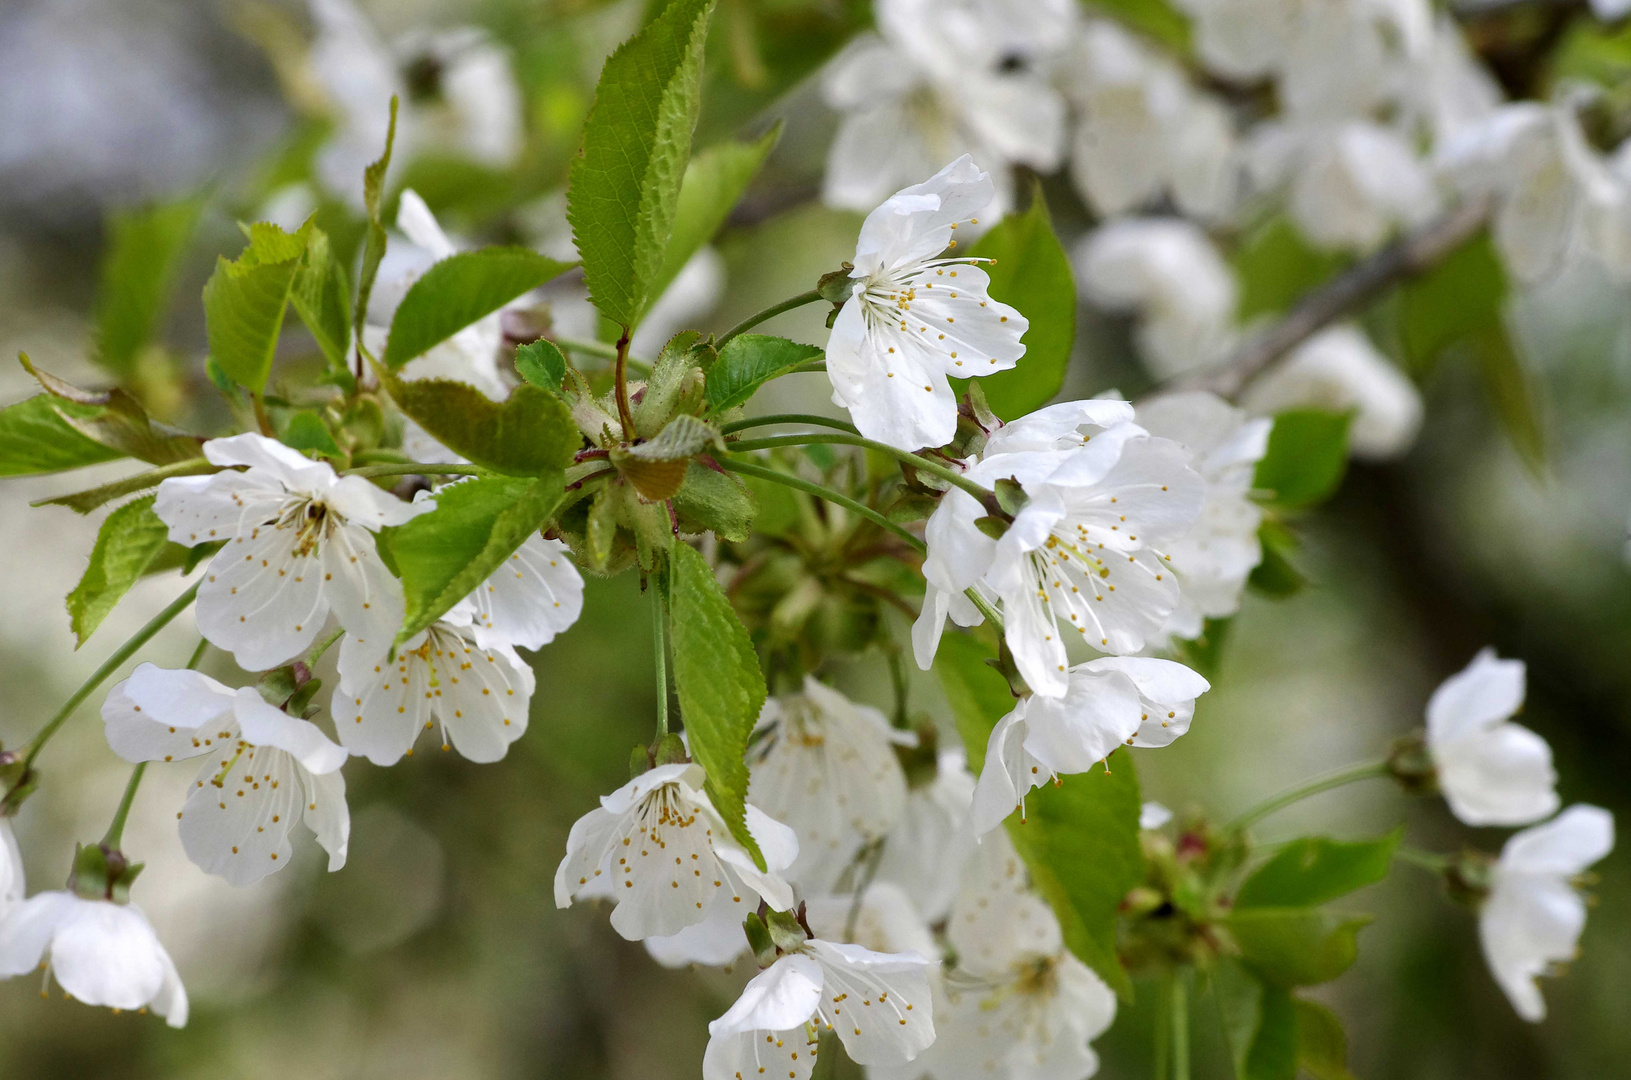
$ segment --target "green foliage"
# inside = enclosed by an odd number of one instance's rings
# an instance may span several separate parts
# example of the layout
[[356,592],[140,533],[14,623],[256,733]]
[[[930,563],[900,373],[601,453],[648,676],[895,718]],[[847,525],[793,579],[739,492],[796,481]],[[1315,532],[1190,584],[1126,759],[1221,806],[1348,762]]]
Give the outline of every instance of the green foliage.
[[1225,960],[1214,969],[1212,983],[1238,1080],[1295,1080],[1300,1067],[1319,1080],[1353,1080],[1345,1065],[1346,1039],[1338,1019],[1326,1007],[1293,997],[1288,989],[1266,984],[1236,961]]
[[1259,528],[1258,535],[1262,551],[1262,560],[1249,576],[1248,583],[1259,594],[1279,598],[1294,595],[1308,584],[1308,578],[1297,566],[1293,559],[1298,547],[1298,537],[1283,524],[1273,519],[1265,519]]
[[304,260],[295,278],[290,299],[299,317],[333,371],[349,379],[348,361],[352,316],[347,275],[334,253],[327,234],[312,226]]
[[[1131,996],[1131,983],[1116,954],[1116,917],[1123,898],[1143,878],[1144,864],[1139,839],[1140,793],[1130,754],[1122,748],[1108,758],[1108,770],[1064,778],[1058,787],[1043,786],[1028,796],[1024,821],[1016,814],[1008,819],[1008,832],[1031,874],[1033,886],[1048,902],[1061,922],[1067,946],[1124,998]],[[970,770],[980,772],[992,728],[1016,705],[1005,679],[985,662],[991,651],[972,635],[947,634],[941,641],[934,665],[968,753]]]
[[271,370],[286,308],[307,247],[310,225],[291,235],[270,222],[250,225],[250,244],[235,262],[218,256],[216,270],[204,287],[203,298],[210,356],[229,377],[256,393],[263,390]]
[[1233,624],[1232,617],[1219,618],[1208,618],[1203,621],[1201,634],[1195,639],[1179,639],[1179,659],[1210,681],[1215,682],[1221,669],[1223,653]]
[[1298,1065],[1319,1080],[1354,1080],[1346,1065],[1347,1039],[1340,1021],[1331,1010],[1315,1002],[1298,999],[1294,1001]]
[[82,646],[167,544],[167,527],[153,512],[155,496],[149,495],[121,506],[108,516],[100,529],[85,574],[65,600],[78,645]]
[[540,530],[548,522],[562,498],[564,477],[558,470],[531,480],[514,477],[481,477],[445,486],[436,493],[436,509],[387,532],[387,545],[401,577],[406,600],[406,617],[396,639],[399,646],[433,623],[496,571],[527,538]]
[[39,394],[0,410],[0,476],[28,475],[66,470],[118,459],[121,453],[87,437],[69,423],[68,417],[91,419],[100,414],[100,408],[59,401],[49,394]]
[[568,214],[592,299],[602,315],[627,328],[637,324],[663,267],[700,101],[700,68],[713,0],[674,0],[663,13],[612,54],[605,64],[584,130],[582,151],[569,172]]
[[1622,88],[1631,77],[1631,25],[1621,21],[1607,26],[1588,15],[1583,14],[1568,25],[1550,59],[1551,77],[1555,80],[1575,80],[1593,82],[1611,90]]
[[108,243],[101,262],[96,318],[96,361],[122,381],[132,379],[141,353],[151,341],[165,313],[177,271],[193,235],[203,206],[202,198],[197,197],[115,213],[110,220]]
[[1282,214],[1269,218],[1248,234],[1230,260],[1239,284],[1238,318],[1243,321],[1284,312],[1306,293],[1319,286],[1342,270],[1348,261],[1343,254],[1315,248],[1301,234],[1288,216]]
[[997,260],[985,268],[991,277],[990,296],[1017,307],[1031,324],[1023,339],[1027,350],[1015,368],[979,380],[989,406],[1003,420],[1013,420],[1048,403],[1061,389],[1073,347],[1078,300],[1069,261],[1056,235],[1038,182],[1027,212],[1008,215],[975,244],[970,255]]
[[1308,907],[1254,907],[1234,910],[1225,922],[1249,966],[1268,984],[1284,987],[1312,985],[1330,981],[1342,974],[1357,957],[1357,933],[1372,920],[1369,915],[1344,915]]
[[146,471],[90,489],[41,500],[31,505],[63,505],[81,514],[86,514],[117,498],[156,487],[163,479],[173,476],[202,475],[218,471],[218,467],[201,458],[194,458]]
[[1167,0],[1085,0],[1084,7],[1107,14],[1174,50],[1181,55],[1188,52],[1190,43],[1190,29],[1187,19]]
[[367,224],[364,232],[363,253],[353,315],[353,337],[360,345],[373,286],[387,246],[387,233],[381,217],[385,179],[393,152],[399,104],[394,95],[391,100],[387,137],[382,156],[366,168],[364,176],[364,199]]
[[729,542],[743,542],[750,536],[757,508],[754,500],[741,478],[693,461],[687,469],[681,486],[674,496],[673,504],[681,532],[690,533],[712,531],[721,540]]
[[319,414],[312,410],[299,410],[289,415],[280,432],[280,441],[293,448],[337,461],[344,461],[347,456],[337,443],[332,433]]
[[675,207],[672,228],[661,268],[649,285],[649,296],[660,297],[690,258],[718,232],[778,141],[782,127],[778,125],[754,143],[727,142],[700,152],[690,162],[685,172]]
[[695,413],[701,404],[704,377],[701,365],[708,348],[698,344],[700,336],[696,331],[685,331],[676,335],[664,345],[641,394],[633,409],[635,433],[638,438],[650,439],[666,430],[679,411]]
[[386,374],[382,380],[396,405],[440,442],[477,465],[514,475],[537,476],[566,468],[581,445],[581,437],[566,405],[557,395],[526,382],[516,387],[504,403],[493,402],[474,387],[452,380],[402,380]]
[[140,403],[125,391],[118,389],[102,392],[85,391],[34,367],[26,355],[20,355],[22,364],[54,399],[60,418],[80,434],[124,455],[135,457],[153,464],[162,465],[202,458],[202,440],[150,420]]
[[669,605],[675,688],[692,755],[706,770],[708,795],[736,838],[763,869],[764,860],[744,821],[749,772],[743,758],[768,690],[750,639],[704,558],[686,543],[672,545],[669,575]]
[[1340,486],[1347,465],[1347,435],[1352,416],[1318,410],[1290,410],[1276,415],[1266,452],[1255,470],[1254,487],[1274,493],[1275,504],[1287,509],[1307,509],[1329,498]]
[[707,373],[705,395],[709,412],[716,416],[746,403],[764,383],[805,363],[820,359],[824,354],[823,349],[768,335],[742,334],[726,343]]
[[568,363],[558,347],[548,340],[542,339],[520,346],[516,350],[515,365],[518,373],[527,383],[560,393],[564,383]]
[[383,360],[387,368],[397,369],[517,297],[554,278],[569,266],[520,247],[496,247],[455,254],[435,264],[412,284],[395,313]]
[[1323,904],[1362,887],[1382,880],[1390,870],[1392,856],[1402,837],[1402,827],[1375,840],[1355,842],[1334,841],[1323,837],[1306,837],[1289,844],[1250,876],[1242,885],[1235,899],[1235,909],[1262,907],[1302,907]]

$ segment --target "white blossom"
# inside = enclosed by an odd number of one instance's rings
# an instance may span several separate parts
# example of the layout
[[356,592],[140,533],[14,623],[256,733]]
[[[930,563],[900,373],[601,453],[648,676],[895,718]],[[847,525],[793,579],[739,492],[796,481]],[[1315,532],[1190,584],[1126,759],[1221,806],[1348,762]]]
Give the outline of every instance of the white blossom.
[[1492,648],[1481,650],[1464,670],[1452,676],[1436,689],[1427,706],[1427,745],[1436,768],[1439,787],[1454,814],[1468,825],[1522,825],[1553,815],[1560,806],[1550,748],[1539,735],[1508,720],[1522,708],[1525,691],[1525,666],[1521,660],[1498,660]]
[[1108,310],[1138,314],[1137,340],[1142,358],[1156,376],[1168,379],[1222,359],[1234,342],[1238,292],[1233,273],[1204,231],[1188,220],[1176,218],[1135,218],[1111,222],[1089,235],[1076,250],[1074,261],[1083,298]]
[[[649,955],[665,968],[681,968],[692,966],[726,967],[734,963],[749,947],[742,924],[747,913],[723,889],[704,904],[702,920],[669,935],[645,937],[642,942]],[[577,895],[581,898],[613,899],[612,883],[603,878],[594,885],[604,884],[604,891],[592,891],[587,884]]]
[[907,450],[945,445],[955,434],[957,402],[947,378],[993,374],[1014,367],[1026,349],[1019,340],[1030,324],[1017,310],[988,297],[989,277],[971,259],[939,255],[957,246],[958,227],[974,225],[993,196],[992,181],[965,154],[925,182],[897,192],[869,214],[860,231],[851,277],[855,280],[852,296],[839,312],[827,345],[827,369],[835,403],[847,408],[861,434]]
[[946,747],[938,752],[934,780],[909,788],[901,817],[886,837],[875,875],[875,883],[892,883],[900,887],[926,919],[937,920],[945,916],[954,898],[961,870],[976,844],[969,819],[976,778],[967,770],[966,757],[961,747]]
[[24,868],[19,846],[9,817],[0,817],[0,923],[23,901],[26,892]]
[[349,0],[311,0],[311,12],[318,31],[307,59],[310,75],[327,99],[337,128],[319,155],[316,169],[326,187],[361,208],[363,170],[382,155],[389,125],[391,97],[400,99],[394,158],[404,162],[425,151],[449,153],[492,168],[507,169],[516,162],[523,141],[523,105],[507,53],[473,28],[411,33],[389,46]]
[[[758,871],[750,854],[736,843],[703,789],[705,774],[700,765],[677,763],[652,768],[601,800],[601,805],[575,822],[553,884],[557,907],[567,908],[576,896],[607,896],[615,903],[611,924],[627,940],[670,936],[705,920],[705,905],[717,896],[727,896],[741,920],[762,899],[776,909],[790,909],[794,896],[781,875],[799,854],[794,832],[749,804],[746,823],[765,860],[766,871]],[[611,881],[609,892],[599,879]]]
[[287,865],[292,852],[290,835],[297,821],[303,821],[329,855],[329,870],[339,870],[346,861],[350,823],[341,768],[348,754],[312,724],[270,705],[252,688],[233,690],[202,673],[143,664],[108,694],[101,710],[108,742],[117,754],[131,762],[206,759],[178,816],[181,840],[188,857],[204,871],[221,876],[236,887],[248,885]]
[[1034,695],[1023,699],[991,730],[985,761],[973,798],[972,825],[977,835],[987,834],[1017,808],[1023,813],[1023,800],[1030,790],[1062,775],[1087,772],[1121,745],[1158,747],[1168,745],[1188,730],[1196,698],[1210,688],[1206,680],[1185,666],[1169,660],[1139,657],[1105,657],[1070,669],[1066,693],[1059,698]]
[[821,1027],[834,1029],[851,1061],[868,1066],[900,1066],[919,1056],[936,1038],[927,972],[930,962],[918,953],[881,954],[857,945],[810,939],[796,951],[784,954],[747,984],[735,1005],[709,1025],[710,1040],[703,1062],[703,1080],[726,1080],[761,1075],[760,1069],[786,1069],[795,1080],[803,1080],[813,1072],[816,1043]]
[[829,154],[822,198],[831,206],[864,211],[874,207],[891,192],[960,155],[968,155],[993,177],[991,224],[1012,205],[1011,165],[1018,162],[1049,173],[1059,165],[1064,143],[1065,103],[1048,82],[1046,68],[1067,42],[1076,18],[1070,0],[881,0],[874,9],[879,32],[858,37],[827,68],[821,85],[827,104],[844,114]]
[[83,1003],[123,1010],[150,1009],[178,1029],[187,1023],[188,1000],[175,966],[139,907],[100,899],[85,899],[70,892],[52,891],[37,894],[20,904],[7,919],[0,920],[0,977],[23,975],[45,966],[47,980],[54,976],[64,992]]
[[1010,1080],[1080,1080],[1097,1072],[1098,1058],[1089,1042],[1109,1028],[1116,1011],[1116,997],[1101,979],[1065,948],[1059,924],[1049,907],[1029,888],[1026,871],[1003,832],[984,838],[948,924],[947,935],[957,955],[957,967],[944,974],[944,1004],[939,1006],[939,1038],[922,1061],[936,1080],[976,1080],[997,1076]]
[[442,620],[454,626],[469,627],[480,648],[518,647],[533,650],[541,648],[575,623],[582,612],[584,583],[564,542],[534,533],[482,585],[448,611]]
[[1612,814],[1596,806],[1574,805],[1549,822],[1523,830],[1508,839],[1492,872],[1492,888],[1480,911],[1480,936],[1485,957],[1496,979],[1521,1018],[1535,1023],[1543,1019],[1547,1010],[1535,980],[1575,957],[1586,914],[1586,900],[1576,891],[1575,878],[1609,853],[1615,840]]
[[1179,67],[1110,21],[1090,20],[1061,69],[1063,85],[1078,111],[1071,153],[1071,174],[1079,191],[1099,215],[1113,216],[1137,209],[1170,192],[1180,209],[1204,218],[1220,218],[1228,212],[1235,196],[1235,140],[1229,116],[1221,104],[1191,87]]
[[1258,534],[1263,510],[1250,498],[1256,466],[1266,451],[1272,420],[1254,419],[1210,392],[1197,392],[1168,394],[1137,405],[1138,423],[1153,435],[1169,438],[1186,446],[1192,454],[1191,465],[1205,483],[1201,513],[1190,531],[1166,549],[1182,583],[1178,604],[1163,629],[1178,637],[1192,640],[1202,633],[1205,619],[1226,617],[1237,613],[1248,576],[1263,558]]
[[767,814],[791,827],[799,838],[798,857],[785,874],[808,898],[830,892],[862,846],[887,834],[900,818],[906,802],[906,782],[893,746],[916,744],[910,732],[896,731],[878,709],[858,704],[807,675],[802,694],[768,699],[759,720],[760,740],[750,752],[750,798]]
[[[939,952],[928,924],[905,890],[900,885],[875,880],[863,893],[858,904],[853,893],[810,899],[806,905],[805,920],[815,937],[835,941],[851,941],[879,953],[914,953],[926,957],[935,957]],[[849,931],[852,914],[854,924],[853,935]]]
[[376,553],[373,533],[382,527],[397,525],[434,508],[434,502],[404,503],[359,476],[337,477],[332,467],[255,433],[205,442],[204,457],[219,466],[248,466],[205,476],[167,478],[159,487],[154,512],[168,527],[168,538],[187,547],[222,540],[226,545],[212,558],[198,593],[196,615],[199,629],[212,644],[232,653],[244,670],[263,671],[295,657],[314,641],[331,610],[350,634],[383,652],[403,617],[403,589]]
[[1411,449],[1422,424],[1424,407],[1419,392],[1409,378],[1375,348],[1363,331],[1354,326],[1338,325],[1314,334],[1285,359],[1249,385],[1239,399],[1246,410],[1257,415],[1270,415],[1289,409],[1308,408],[1355,412],[1348,433],[1350,455],[1367,460],[1383,460],[1399,457]]
[[1172,820],[1174,815],[1170,809],[1155,801],[1145,801],[1140,808],[1139,827],[1143,830],[1158,830],[1162,828]]

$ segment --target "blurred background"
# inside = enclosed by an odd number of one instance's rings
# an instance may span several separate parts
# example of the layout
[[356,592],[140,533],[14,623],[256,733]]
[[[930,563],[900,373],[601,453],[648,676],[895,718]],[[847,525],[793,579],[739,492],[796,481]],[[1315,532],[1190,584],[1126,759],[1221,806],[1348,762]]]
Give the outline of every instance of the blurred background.
[[[0,1076],[24,1078],[649,1078],[698,1076],[708,1020],[723,1011],[748,973],[663,971],[589,905],[556,911],[549,886],[571,822],[625,779],[629,748],[647,738],[654,707],[649,620],[633,575],[591,581],[582,621],[533,659],[539,680],[528,734],[494,767],[426,753],[386,771],[357,759],[346,770],[353,821],[350,865],[330,876],[301,844],[295,866],[242,891],[207,877],[183,857],[172,821],[191,771],[152,769],[135,805],[125,849],[149,867],[133,891],[173,954],[194,1002],[187,1029],[41,997],[31,978],[0,984]],[[1422,383],[1427,421],[1412,451],[1388,464],[1354,463],[1336,499],[1295,523],[1310,587],[1286,599],[1250,594],[1222,644],[1216,680],[1186,739],[1136,758],[1147,797],[1225,817],[1294,780],[1376,754],[1419,724],[1430,690],[1486,643],[1530,665],[1526,722],[1553,745],[1565,802],[1592,801],[1631,822],[1631,577],[1624,552],[1631,501],[1631,310],[1625,286],[1586,259],[1517,295],[1507,314],[1532,378],[1546,452],[1538,465],[1516,452],[1472,361],[1440,363]],[[142,203],[207,193],[206,210],[176,274],[163,349],[142,359],[149,408],[201,430],[224,421],[203,398],[200,290],[217,257],[242,247],[233,222],[267,216],[345,221],[344,194],[321,192],[313,157],[343,141],[300,67],[315,28],[307,5],[196,0],[9,0],[0,11],[0,355],[26,350],[41,367],[85,386],[105,380],[91,360],[97,276],[111,215]],[[1348,904],[1377,913],[1354,970],[1318,993],[1349,1025],[1352,1070],[1361,1078],[1595,1078],[1622,1075],[1631,1056],[1631,858],[1623,848],[1605,861],[1580,960],[1545,989],[1552,1015],[1540,1026],[1519,1022],[1484,968],[1471,915],[1444,900],[1436,880],[1407,866]],[[770,163],[716,243],[711,286],[687,304],[692,324],[715,331],[810,285],[851,253],[860,217],[815,200],[836,122],[811,76],[871,16],[861,0],[720,0],[697,145],[787,126]],[[603,57],[639,25],[648,4],[586,0],[359,0],[357,16],[400,52],[430,32],[477,25],[512,64],[523,139],[510,157],[419,155],[398,173],[467,241],[558,242],[565,170]],[[181,588],[172,574],[145,579],[78,653],[61,600],[81,574],[100,519],[28,503],[128,472],[115,463],[74,475],[5,479],[0,502],[0,739],[20,744],[109,652]],[[45,780],[16,823],[32,889],[59,887],[77,841],[101,834],[127,773],[102,740],[96,694],[43,757]],[[1323,796],[1261,828],[1266,839],[1319,828],[1341,838],[1376,834],[1403,817],[1417,847],[1497,849],[1504,834],[1460,828],[1437,801],[1410,802],[1378,782]],[[1066,395],[1149,391],[1129,320],[1083,305]],[[1100,1042],[1106,1078],[1148,1076],[1151,993]],[[888,707],[890,682],[875,652],[846,665],[838,681],[858,697]],[[821,375],[782,379],[764,411],[830,409]],[[1049,181],[1047,197],[1067,246],[1095,222],[1065,186]],[[142,657],[178,667],[198,638],[183,616]],[[1229,1076],[1211,1016],[1197,1019],[1198,1078]],[[1610,83],[1631,73],[1631,47],[1604,30],[1601,76]],[[805,310],[766,329],[821,344],[821,316]],[[1554,43],[1588,15],[1581,4],[1543,6]],[[35,392],[21,367],[0,365],[0,404]],[[945,720],[934,684],[913,671],[913,710]],[[1550,44],[1544,41],[1519,74],[1544,93]],[[1485,29],[1473,41],[1509,66],[1512,36]]]

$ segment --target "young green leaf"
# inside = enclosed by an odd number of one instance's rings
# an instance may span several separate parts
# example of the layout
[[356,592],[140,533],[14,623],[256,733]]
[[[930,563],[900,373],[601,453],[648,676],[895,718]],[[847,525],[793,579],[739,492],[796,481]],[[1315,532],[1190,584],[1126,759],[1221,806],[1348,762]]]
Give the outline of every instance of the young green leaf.
[[722,541],[741,542],[748,540],[757,508],[754,499],[740,478],[698,462],[692,462],[686,471],[682,485],[672,499],[681,532],[688,533],[711,531]]
[[637,324],[663,268],[700,102],[700,71],[713,0],[676,0],[613,54],[605,63],[584,129],[583,146],[569,173],[568,214],[592,299],[602,315],[627,328]]
[[332,370],[348,374],[348,353],[351,330],[351,309],[347,274],[334,255],[327,234],[312,226],[304,259],[296,276],[291,293],[291,303]]
[[19,360],[56,402],[59,414],[67,424],[81,434],[118,452],[158,465],[202,459],[202,439],[152,421],[136,399],[121,389],[99,392],[84,391],[34,366],[23,353]]
[[766,685],[751,640],[704,558],[687,544],[675,542],[670,551],[669,592],[674,681],[692,756],[705,768],[707,793],[735,837],[763,868],[763,858],[744,821],[749,774],[744,758],[750,735],[766,699]]
[[520,247],[494,247],[455,254],[435,264],[412,284],[394,315],[384,357],[385,367],[395,370],[517,297],[554,278],[570,266]]
[[1287,989],[1271,985],[1264,985],[1259,1004],[1258,1025],[1245,1057],[1242,1080],[1295,1080],[1299,1059],[1297,1015],[1294,1000]]
[[388,237],[381,215],[383,202],[385,177],[391,162],[397,125],[399,102],[394,94],[391,99],[388,129],[382,156],[366,168],[364,175],[364,200],[367,223],[355,305],[353,309],[353,335],[360,347],[372,290],[386,249]]
[[560,393],[564,384],[567,365],[565,357],[554,343],[544,339],[517,347],[515,361],[516,369],[522,379],[534,385]]
[[[1010,838],[1031,872],[1033,886],[1047,900],[1060,921],[1068,948],[1125,998],[1131,995],[1131,983],[1116,954],[1116,914],[1128,891],[1143,879],[1143,858],[1139,840],[1140,793],[1130,754],[1120,749],[1108,758],[1108,771],[1068,777],[1058,788],[1044,786],[1027,797],[1025,822],[1014,814],[1008,821]],[[991,730],[1016,704],[1005,679],[984,661],[993,653],[973,635],[947,634],[941,641],[934,666],[962,736],[972,771],[980,772]]]
[[1190,53],[1190,23],[1176,6],[1167,0],[1096,0],[1097,6],[1110,16],[1168,47],[1181,56]]
[[652,298],[660,297],[691,257],[712,239],[725,222],[779,139],[781,127],[779,122],[771,131],[754,143],[724,143],[698,153],[687,167],[675,207],[672,229],[661,268],[651,283],[649,293]]
[[36,501],[33,506],[56,505],[65,506],[81,514],[87,514],[117,498],[158,486],[164,479],[174,476],[202,475],[219,471],[219,467],[202,458],[193,458],[149,470],[87,490]]
[[133,377],[141,351],[150,343],[164,316],[179,265],[191,240],[203,206],[203,198],[197,197],[115,213],[109,223],[109,241],[101,262],[96,317],[96,361],[122,381]]
[[1252,874],[1242,885],[1235,899],[1235,909],[1263,907],[1306,907],[1319,905],[1383,879],[1390,869],[1392,856],[1402,837],[1402,827],[1375,840],[1354,842],[1340,842],[1321,837],[1302,838],[1288,845]]
[[167,544],[167,526],[152,512],[155,496],[149,495],[119,507],[102,523],[84,575],[65,601],[78,646],[83,644]]
[[821,359],[825,353],[821,348],[797,343],[780,337],[754,334],[742,334],[727,342],[706,375],[705,396],[709,412],[716,416],[746,403],[763,384],[808,362]]
[[437,508],[387,532],[386,542],[401,577],[406,600],[406,617],[396,639],[399,645],[433,623],[495,572],[527,538],[547,524],[562,498],[564,477],[558,470],[532,480],[515,477],[480,477],[445,486],[436,493]]
[[1261,523],[1258,533],[1263,559],[1250,573],[1248,583],[1254,591],[1267,596],[1282,598],[1294,595],[1308,584],[1309,579],[1298,567],[1294,558],[1298,545],[1297,535],[1279,521],[1267,519]]
[[1343,915],[1317,908],[1301,907],[1254,907],[1232,911],[1225,923],[1247,962],[1268,984],[1285,987],[1312,985],[1330,981],[1341,975],[1357,957],[1357,933],[1372,920],[1369,915]]
[[1031,324],[1024,337],[1025,353],[1015,368],[979,380],[990,408],[1003,420],[1013,420],[1048,403],[1061,389],[1073,347],[1077,307],[1077,295],[1068,259],[1055,233],[1038,183],[1027,212],[1008,215],[974,245],[971,256],[996,259],[995,264],[984,266],[991,279],[989,294],[995,299],[1019,306]]
[[555,394],[527,383],[517,386],[506,401],[496,403],[468,384],[447,380],[402,380],[386,374],[382,380],[396,405],[437,440],[477,465],[514,475],[537,476],[567,467],[581,444],[581,437],[566,404]]
[[285,422],[279,436],[281,442],[297,450],[313,452],[322,457],[343,461],[346,456],[337,443],[328,427],[315,411],[307,409],[293,412]]
[[1304,295],[1338,273],[1351,259],[1345,254],[1318,249],[1306,240],[1287,215],[1276,215],[1248,232],[1230,261],[1240,288],[1237,317],[1243,323],[1261,315],[1283,313]]
[[0,410],[0,476],[29,475],[67,470],[117,459],[124,454],[87,437],[69,423],[68,416],[89,420],[102,413],[100,407],[61,402],[49,394],[39,394]]
[[203,296],[208,342],[212,358],[228,376],[256,393],[263,390],[271,370],[290,293],[307,247],[309,226],[292,235],[271,223],[256,223],[250,227],[251,242],[235,262],[219,256],[216,269],[204,288]]
[[1288,509],[1301,509],[1314,506],[1330,497],[1340,485],[1347,465],[1347,437],[1351,415],[1317,410],[1291,410],[1276,415],[1265,454],[1256,467],[1254,487],[1274,493],[1274,503]]
[[1298,999],[1294,1001],[1297,1051],[1297,1065],[1318,1080],[1355,1080],[1346,1065],[1347,1039],[1340,1020],[1331,1010],[1318,1003]]

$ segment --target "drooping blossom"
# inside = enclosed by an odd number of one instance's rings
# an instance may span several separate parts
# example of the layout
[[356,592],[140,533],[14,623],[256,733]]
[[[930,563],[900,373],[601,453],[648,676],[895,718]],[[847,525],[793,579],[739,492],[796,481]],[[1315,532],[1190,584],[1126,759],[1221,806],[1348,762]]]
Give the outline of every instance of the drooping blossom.
[[1469,825],[1523,825],[1553,815],[1560,805],[1550,747],[1539,735],[1509,720],[1522,706],[1525,693],[1525,666],[1522,661],[1497,659],[1493,649],[1485,648],[1460,672],[1450,677],[1434,691],[1427,706],[1427,746],[1436,768],[1438,785],[1455,816]]
[[968,770],[962,747],[944,747],[938,752],[934,779],[909,787],[903,812],[886,837],[873,880],[877,883],[892,883],[902,889],[925,919],[937,920],[945,916],[954,897],[964,863],[973,851],[975,840],[969,819],[976,780]]

